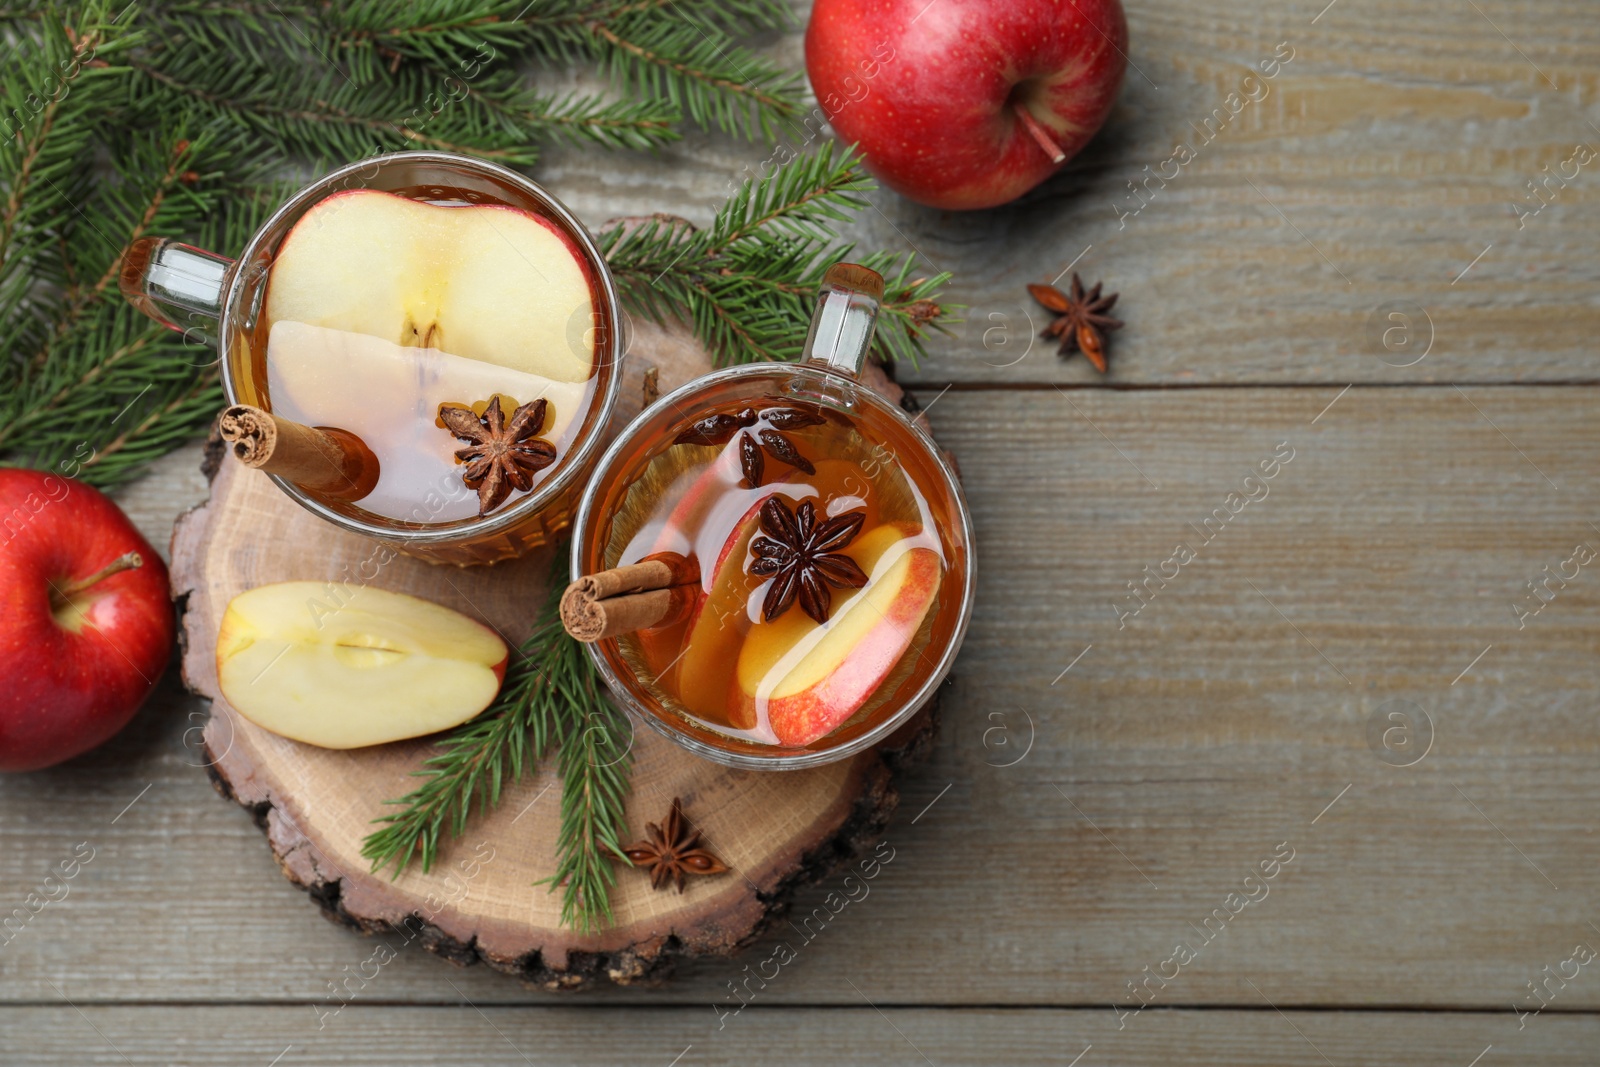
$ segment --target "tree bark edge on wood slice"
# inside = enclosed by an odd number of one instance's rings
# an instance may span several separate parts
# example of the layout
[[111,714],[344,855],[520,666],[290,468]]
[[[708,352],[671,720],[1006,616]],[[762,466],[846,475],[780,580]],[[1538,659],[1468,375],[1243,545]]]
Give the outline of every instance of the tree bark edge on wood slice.
[[[245,807],[265,834],[281,868],[333,921],[368,934],[397,934],[461,965],[481,962],[539,988],[574,989],[605,980],[622,985],[662,981],[680,958],[729,954],[750,943],[786,911],[796,889],[825,877],[866,850],[881,836],[898,803],[897,775],[931,750],[936,714],[932,704],[880,747],[816,772],[736,772],[698,759],[644,728],[635,732],[634,788],[628,804],[629,841],[665,814],[667,792],[684,791],[688,813],[734,872],[711,879],[695,879],[685,897],[669,891],[640,898],[644,874],[619,863],[612,899],[632,906],[612,927],[584,935],[548,922],[548,910],[559,903],[528,871],[549,871],[553,843],[506,834],[524,814],[533,814],[527,831],[558,806],[560,783],[546,758],[532,775],[507,785],[498,810],[473,818],[463,839],[442,843],[433,873],[421,875],[416,864],[396,881],[352,859],[352,835],[415,782],[408,777],[432,748],[430,739],[333,754],[272,736],[244,720],[222,700],[215,681],[215,623],[243,574],[265,581],[324,577],[338,556],[370,546],[306,514],[260,475],[230,463],[214,435],[204,465],[212,498],[177,520],[171,545],[185,684],[213,702],[205,733],[209,773],[218,792]],[[638,323],[624,378],[619,427],[645,404],[652,385],[664,393],[710,368],[710,359],[685,329]],[[738,865],[740,826],[714,826],[721,811],[743,804],[747,811],[774,805],[755,794],[784,795],[814,805],[800,831],[776,846],[746,849],[759,857],[748,866]],[[269,540],[332,545],[324,571],[273,575],[274,561],[259,559],[283,548],[251,543],[252,526],[232,513],[241,509],[264,513],[297,535]],[[417,591],[444,574],[494,573],[525,584],[550,558],[543,552],[533,558],[465,572],[399,558],[383,581],[479,615],[444,589]],[[480,870],[501,881],[493,915],[474,902],[472,883]],[[383,796],[339,796],[343,777],[370,772]],[[496,832],[490,855],[464,880],[455,869],[477,839],[476,857]],[[644,805],[642,774],[669,776],[675,784]],[[343,807],[362,806],[361,819],[328,817],[328,780]],[[875,366],[864,380],[898,402],[903,392]],[[525,900],[528,914],[544,911],[541,921],[511,918],[507,905]],[[452,878],[461,885],[460,895],[444,900]],[[556,794],[541,808],[540,783]],[[315,779],[323,783],[321,797],[303,787]],[[514,645],[526,630],[506,635]]]

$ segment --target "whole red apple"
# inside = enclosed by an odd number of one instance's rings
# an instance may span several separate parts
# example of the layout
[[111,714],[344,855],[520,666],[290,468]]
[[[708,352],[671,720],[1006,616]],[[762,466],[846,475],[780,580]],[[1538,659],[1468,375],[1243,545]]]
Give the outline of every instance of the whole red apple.
[[1061,168],[1101,127],[1113,105],[1126,65],[1127,26],[1120,0],[816,0],[806,35],[806,64],[820,107],[843,141],[857,143],[868,168],[892,189],[917,202],[938,208],[975,209],[1009,203]]
[[168,592],[167,571],[158,554],[114,503],[87,485],[46,472],[0,468],[0,706],[0,771],[32,770],[58,763],[99,745],[124,727],[147,697],[166,667],[174,635],[174,616]]

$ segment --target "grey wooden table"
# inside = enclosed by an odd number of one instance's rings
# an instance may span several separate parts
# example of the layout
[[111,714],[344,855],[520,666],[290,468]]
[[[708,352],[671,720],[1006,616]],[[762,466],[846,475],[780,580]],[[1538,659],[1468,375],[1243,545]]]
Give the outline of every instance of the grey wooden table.
[[[194,744],[205,710],[170,678],[129,730],[105,749],[50,772],[0,779],[0,911],[10,911],[80,844],[94,852],[69,889],[0,948],[0,1060],[7,1064],[601,1063],[1212,1064],[1592,1064],[1600,1059],[1600,729],[1595,722],[1600,575],[1563,561],[1600,546],[1600,455],[1594,339],[1600,331],[1600,168],[1568,162],[1600,147],[1600,24],[1593,1],[1164,0],[1130,5],[1134,63],[1110,127],[1056,180],[1013,207],[975,215],[940,214],[880,193],[850,236],[952,269],[968,322],[919,369],[901,369],[964,471],[981,544],[980,598],[932,762],[914,773],[889,834],[893,863],[736,1016],[729,988],[789,930],[738,958],[696,963],[665,988],[551,997],[404,946],[342,1011],[330,991],[373,955],[374,942],[328,924],[279,874],[248,815],[211,793]],[[589,221],[659,209],[707,219],[733,176],[765,155],[748,145],[701,137],[657,158],[557,154],[539,174]],[[1043,321],[1022,290],[1073,265],[1123,294],[1109,377],[1030,340]],[[206,491],[191,447],[119,497],[155,541]],[[1294,53],[1266,97],[1229,115],[1224,100],[1283,41]],[[1142,202],[1129,190],[1180,143],[1195,157]],[[1208,141],[1195,131],[1220,108],[1228,123]],[[797,36],[771,45],[798,64]],[[802,894],[807,911],[836,885]]]

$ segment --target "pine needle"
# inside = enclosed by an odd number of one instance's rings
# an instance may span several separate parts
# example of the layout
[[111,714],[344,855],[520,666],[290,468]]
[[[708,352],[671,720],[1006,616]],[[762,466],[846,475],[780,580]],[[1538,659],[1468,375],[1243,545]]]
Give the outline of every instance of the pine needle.
[[[835,224],[848,220],[875,186],[851,151],[836,152],[830,142],[813,154],[797,157],[768,177],[745,181],[721,208],[710,226],[700,230],[676,220],[652,219],[640,225],[615,227],[599,235],[599,242],[627,302],[656,320],[677,319],[688,323],[721,364],[797,359],[806,336],[817,287],[827,266],[853,256],[853,246],[835,244]],[[924,339],[931,330],[946,331],[953,320],[936,298],[950,275],[914,276],[915,258],[909,254],[873,253],[861,261],[885,276],[886,293],[873,348],[880,359],[916,361],[924,352]]]

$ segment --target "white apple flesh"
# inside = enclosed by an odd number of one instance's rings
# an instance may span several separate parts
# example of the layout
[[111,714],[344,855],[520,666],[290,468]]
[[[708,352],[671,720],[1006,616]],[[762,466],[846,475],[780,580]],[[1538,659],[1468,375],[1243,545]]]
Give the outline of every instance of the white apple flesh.
[[218,679],[223,696],[244,718],[280,736],[327,748],[348,749],[430,734],[472,719],[493,701],[504,677],[507,645],[492,629],[442,605],[399,593],[345,583],[287,582],[258,587],[233,598],[225,612],[216,642]]
[[575,244],[549,221],[528,212],[501,205],[442,206],[419,202],[387,192],[361,189],[341,192],[315,205],[290,231],[275,256],[269,279],[265,313],[273,324],[292,321],[371,336],[409,347],[431,348],[563,382],[583,382],[592,375],[594,334],[589,271]]

